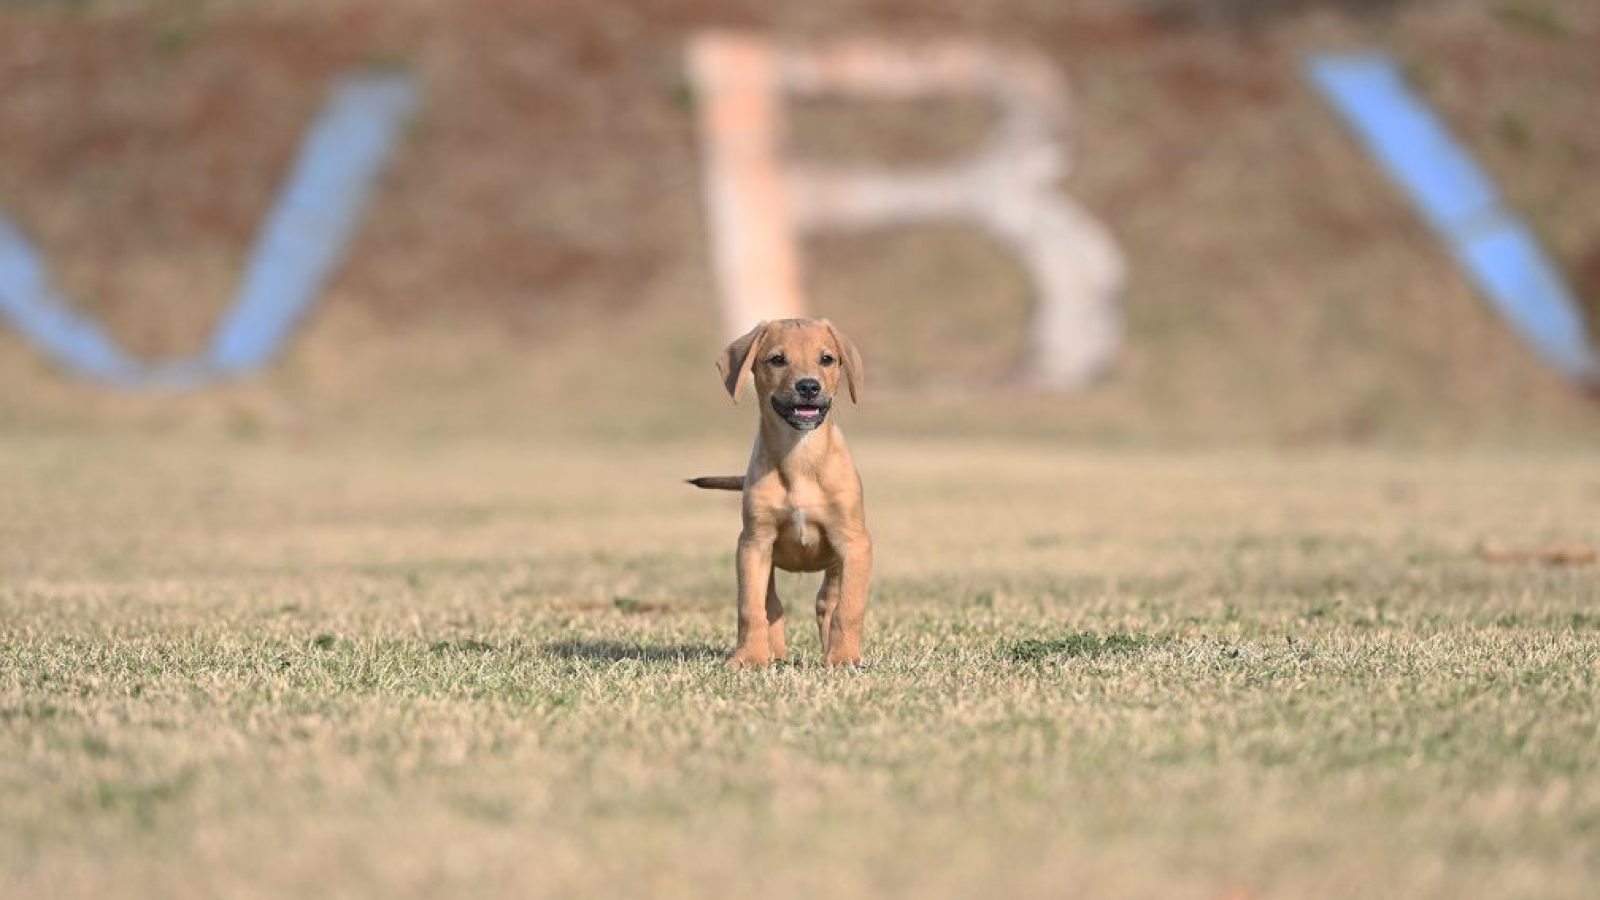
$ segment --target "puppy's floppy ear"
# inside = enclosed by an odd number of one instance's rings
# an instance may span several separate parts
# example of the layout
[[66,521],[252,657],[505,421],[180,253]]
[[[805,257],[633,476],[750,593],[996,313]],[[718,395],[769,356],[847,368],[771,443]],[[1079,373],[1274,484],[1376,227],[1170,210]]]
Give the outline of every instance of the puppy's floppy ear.
[[737,401],[739,391],[747,374],[751,371],[760,340],[766,328],[766,322],[759,323],[749,332],[736,339],[725,348],[717,362],[718,371],[723,377],[725,388],[733,399]]
[[842,361],[847,385],[852,402],[859,402],[859,396],[864,390],[864,370],[860,354],[855,344],[829,321],[825,319],[821,322],[828,330],[838,349],[839,357]]

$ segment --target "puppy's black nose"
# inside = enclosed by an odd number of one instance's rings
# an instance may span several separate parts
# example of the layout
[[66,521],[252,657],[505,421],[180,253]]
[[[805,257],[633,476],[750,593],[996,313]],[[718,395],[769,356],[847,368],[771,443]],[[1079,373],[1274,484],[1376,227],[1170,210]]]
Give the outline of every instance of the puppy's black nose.
[[795,392],[805,399],[812,399],[820,394],[822,387],[819,380],[812,378],[807,378],[799,380],[795,384]]

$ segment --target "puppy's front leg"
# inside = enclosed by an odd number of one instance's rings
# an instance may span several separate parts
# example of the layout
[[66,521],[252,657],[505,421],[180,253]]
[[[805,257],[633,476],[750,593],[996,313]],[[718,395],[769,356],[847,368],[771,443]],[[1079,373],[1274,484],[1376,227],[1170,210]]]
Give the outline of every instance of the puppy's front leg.
[[729,660],[730,665],[736,667],[761,667],[771,663],[772,652],[767,613],[767,600],[772,577],[772,550],[776,534],[766,535],[758,532],[742,534],[739,542],[737,556],[738,594],[738,645]]
[[861,642],[864,626],[872,563],[872,547],[870,538],[863,534],[842,542],[837,601],[837,607],[831,612],[825,658],[827,665],[858,664],[861,660]]

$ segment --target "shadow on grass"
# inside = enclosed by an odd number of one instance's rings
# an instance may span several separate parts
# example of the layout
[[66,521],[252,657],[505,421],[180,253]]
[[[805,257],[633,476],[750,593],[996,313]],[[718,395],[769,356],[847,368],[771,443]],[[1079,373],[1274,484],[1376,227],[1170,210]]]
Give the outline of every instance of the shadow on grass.
[[544,645],[544,652],[556,657],[611,662],[626,660],[635,660],[651,662],[672,661],[685,661],[720,658],[727,654],[723,648],[707,644],[690,644],[651,646],[604,640],[595,641],[573,640]]
[[1039,662],[1053,659],[1076,658],[1093,658],[1133,654],[1168,643],[1167,639],[1141,634],[1110,633],[1102,637],[1091,632],[1084,632],[1057,639],[1047,640],[1024,640],[1013,643],[1009,649],[1009,657],[1016,662]]

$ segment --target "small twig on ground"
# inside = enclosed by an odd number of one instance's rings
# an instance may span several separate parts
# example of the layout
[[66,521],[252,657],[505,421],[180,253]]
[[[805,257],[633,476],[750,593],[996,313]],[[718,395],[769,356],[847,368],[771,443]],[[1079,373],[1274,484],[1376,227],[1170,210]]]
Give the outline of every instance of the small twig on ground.
[[1479,557],[1492,564],[1514,564],[1535,563],[1547,565],[1578,565],[1595,563],[1600,557],[1600,552],[1594,546],[1576,543],[1550,545],[1535,547],[1510,547],[1491,541],[1479,543],[1477,550]]

